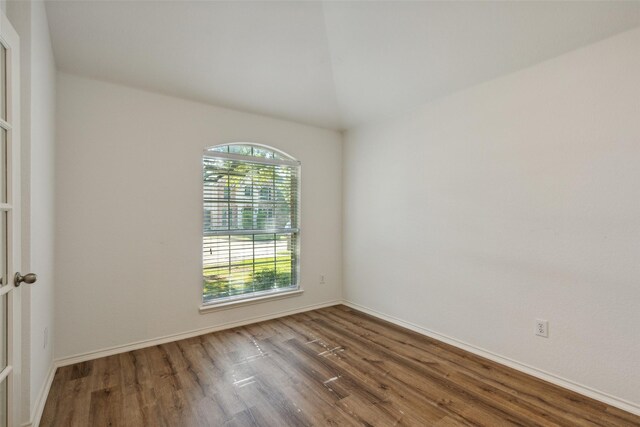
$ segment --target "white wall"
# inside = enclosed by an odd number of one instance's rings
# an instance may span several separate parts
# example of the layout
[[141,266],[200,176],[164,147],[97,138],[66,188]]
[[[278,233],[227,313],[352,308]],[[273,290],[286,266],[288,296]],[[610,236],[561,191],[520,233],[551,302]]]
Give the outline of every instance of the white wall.
[[[348,131],[344,151],[344,294],[349,301],[448,336],[640,405],[640,95],[640,30],[634,30],[511,75],[471,88],[387,121]],[[535,318],[549,319],[551,335],[547,340],[533,335]]]
[[[38,399],[42,395],[53,360],[53,344],[51,338],[54,326],[53,290],[54,266],[54,200],[55,94],[56,72],[44,3],[40,1],[13,1],[8,4],[8,16],[20,36],[21,50],[21,149],[22,163],[21,167],[22,181],[22,273],[32,271],[38,274],[37,284],[22,287],[22,365],[23,422],[32,419]],[[46,348],[44,341],[45,330],[48,336]]]
[[[341,299],[341,135],[336,132],[187,101],[60,73],[58,80],[58,135],[56,194],[57,198],[56,271],[56,357],[60,358],[140,341]],[[205,314],[198,313],[201,296],[201,232],[202,228],[201,181],[201,158],[203,147],[237,140],[266,144],[286,152],[302,161],[301,240],[301,284],[306,292],[301,296]],[[326,284],[319,285],[320,274],[326,275]]]

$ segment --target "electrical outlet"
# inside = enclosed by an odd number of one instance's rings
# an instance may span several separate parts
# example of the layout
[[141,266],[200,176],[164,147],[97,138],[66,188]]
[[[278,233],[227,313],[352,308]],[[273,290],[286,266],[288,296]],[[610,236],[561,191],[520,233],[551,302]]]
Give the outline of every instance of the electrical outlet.
[[320,275],[320,278],[319,283],[321,284],[325,284],[325,275]]
[[43,332],[43,348],[47,349],[46,348],[48,344],[48,328],[45,328]]
[[548,338],[548,320],[536,319],[535,324],[535,335],[540,336],[546,338]]

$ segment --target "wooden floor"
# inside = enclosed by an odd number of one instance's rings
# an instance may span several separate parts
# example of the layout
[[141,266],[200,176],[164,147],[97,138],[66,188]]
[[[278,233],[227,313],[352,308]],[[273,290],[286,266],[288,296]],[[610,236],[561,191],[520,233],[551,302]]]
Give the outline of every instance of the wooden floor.
[[463,351],[345,307],[336,306],[81,363],[58,369],[44,411],[41,426],[356,426],[431,426],[486,425],[640,426],[640,418]]

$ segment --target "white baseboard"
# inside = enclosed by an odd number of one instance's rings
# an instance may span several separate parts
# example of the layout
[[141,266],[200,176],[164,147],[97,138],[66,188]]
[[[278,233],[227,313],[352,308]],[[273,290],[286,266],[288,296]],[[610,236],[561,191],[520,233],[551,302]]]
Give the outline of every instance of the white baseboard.
[[328,301],[328,302],[300,307],[295,309],[277,312],[266,315],[249,318],[239,321],[226,323],[165,336],[112,347],[66,357],[55,360],[56,367],[60,367],[104,357],[139,349],[167,343],[232,328],[286,316],[331,306],[341,304],[341,300]]
[[393,316],[387,315],[376,310],[345,300],[341,303],[352,308],[434,339],[441,341],[493,361],[578,393],[634,414],[640,415],[640,405],[605,393],[545,371],[478,347],[448,336],[400,319]]
[[22,427],[38,427],[41,419],[46,402],[55,374],[57,367],[54,361],[50,367],[46,379],[39,392],[34,405],[31,411],[30,417],[31,421],[22,424]]
[[426,336],[446,343],[501,364],[610,405],[640,416],[640,405],[616,397],[514,360],[464,342],[417,325],[352,302],[341,300],[334,300],[324,303],[311,305],[242,320],[170,335],[76,355],[55,360],[51,368],[45,384],[40,392],[32,413],[32,422],[23,425],[23,427],[37,427],[40,421],[46,400],[57,368],[63,366],[139,349],[193,337],[209,333],[241,326],[331,306],[342,304]]

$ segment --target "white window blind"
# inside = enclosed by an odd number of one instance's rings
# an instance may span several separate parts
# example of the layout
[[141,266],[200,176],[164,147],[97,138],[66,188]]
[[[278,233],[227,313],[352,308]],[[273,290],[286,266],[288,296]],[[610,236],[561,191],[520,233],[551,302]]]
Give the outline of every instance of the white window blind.
[[253,145],[223,145],[206,151],[203,157],[203,203],[204,207],[203,240],[203,304],[262,296],[266,294],[298,289],[298,209],[299,163],[277,152]]

